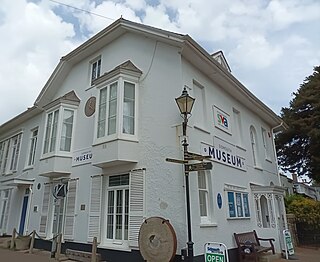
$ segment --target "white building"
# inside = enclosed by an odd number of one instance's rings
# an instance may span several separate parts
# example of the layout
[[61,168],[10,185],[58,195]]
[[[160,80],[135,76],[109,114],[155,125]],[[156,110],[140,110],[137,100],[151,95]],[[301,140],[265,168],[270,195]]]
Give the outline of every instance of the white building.
[[[187,242],[185,183],[182,165],[166,162],[166,158],[183,159],[181,119],[175,100],[184,87],[196,100],[187,128],[189,152],[212,155],[213,170],[190,173],[190,190],[192,234],[196,259],[200,260],[206,242],[222,242],[226,244],[233,260],[236,254],[233,233],[257,230],[260,237],[274,237],[276,248],[280,253],[280,239],[286,223],[283,201],[284,190],[280,184],[274,149],[273,131],[281,129],[281,119],[251,93],[230,73],[230,69],[222,53],[215,53],[213,57],[189,36],[178,34],[131,22],[121,18],[62,58],[36,100],[33,107],[0,126],[0,191],[1,195],[0,212],[0,234],[11,234],[13,227],[25,234],[35,229],[44,238],[49,239],[58,231],[63,232],[64,246],[91,250],[89,245],[94,236],[98,237],[99,250],[108,261],[142,261],[138,249],[138,232],[143,219],[158,216],[170,220],[177,237],[177,259]],[[57,184],[68,186],[67,198],[55,200],[52,193]],[[45,241],[37,241],[37,245],[45,245]]]

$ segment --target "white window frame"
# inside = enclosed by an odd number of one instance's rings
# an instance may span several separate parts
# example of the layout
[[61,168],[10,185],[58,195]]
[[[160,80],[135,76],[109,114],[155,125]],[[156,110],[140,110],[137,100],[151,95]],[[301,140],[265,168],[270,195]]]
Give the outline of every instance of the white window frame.
[[[53,108],[52,108],[46,112],[45,123],[44,130],[45,130],[43,139],[42,154],[42,159],[45,158],[55,155],[66,156],[71,156],[72,152],[75,130],[77,114],[77,108],[78,107],[70,105],[62,104],[58,106]],[[72,134],[71,138],[70,151],[65,151],[61,150],[61,142],[62,130],[63,124],[64,110],[68,110],[73,111],[73,115]],[[47,128],[48,118],[50,114],[55,112],[58,111],[58,118],[55,139],[55,143],[54,147],[52,151],[44,152],[45,147],[45,143],[47,135]],[[51,142],[52,136],[52,129],[51,127],[48,145],[48,150],[50,149],[52,141]]]
[[[129,222],[130,188],[130,173],[122,173],[124,174],[111,175],[106,177],[105,190],[105,211],[104,213],[105,229],[103,230],[104,234],[104,243],[109,246],[112,245],[118,246],[122,248],[129,248]],[[116,212],[117,208],[116,203],[117,197],[117,190],[122,192],[122,230],[122,234],[121,239],[116,239]],[[108,218],[109,210],[108,212],[109,202],[109,192],[114,191],[113,204],[114,204],[113,221],[113,225],[112,230],[113,228],[112,238],[108,238],[107,234],[108,232]],[[124,176],[128,174],[128,184],[123,185],[109,186],[110,177],[120,176]],[[126,191],[128,192],[127,207],[127,213],[125,211],[125,200],[126,202],[125,195]],[[127,225],[127,236],[125,240],[125,228]],[[125,221],[125,215],[127,214],[127,221]]]
[[0,156],[0,173],[1,175],[5,175],[7,170],[8,162],[10,147],[10,139],[6,139],[6,140],[1,141]]
[[193,93],[196,100],[195,104],[194,105],[193,113],[194,117],[192,118],[194,122],[194,126],[199,129],[208,132],[207,121],[207,111],[206,100],[205,87],[195,80],[193,80]]
[[[3,175],[8,175],[12,174],[16,172],[18,168],[19,160],[21,149],[22,136],[22,132],[19,132],[9,138],[5,140],[1,141],[0,156],[0,174]],[[15,139],[17,139],[17,143],[14,143]]]
[[[101,71],[102,59],[100,55],[99,57],[97,57],[91,61],[90,62],[90,84],[92,87],[94,80],[95,80],[101,76]],[[98,71],[97,69],[94,73],[94,66],[97,65],[97,66]]]
[[[38,127],[37,127],[33,129],[32,128],[30,137],[29,148],[28,153],[26,161],[26,167],[29,168],[33,167],[34,165],[35,160],[35,156],[37,148],[38,141],[39,129]],[[35,134],[36,131],[36,136]]]
[[7,189],[0,191],[0,232],[1,234],[8,233],[7,230],[7,226],[9,218],[9,212],[11,204],[11,195],[12,189]]
[[271,162],[271,154],[270,150],[271,148],[270,144],[270,140],[268,133],[268,132],[265,128],[261,127],[262,136],[262,140],[264,149],[265,159],[266,160],[270,162]]
[[[215,226],[216,224],[213,217],[214,213],[213,201],[210,201],[213,199],[213,195],[211,179],[211,172],[209,171],[198,171],[197,173],[198,193],[198,197],[200,222],[200,226]],[[205,197],[206,215],[202,215],[201,212],[201,204],[200,192],[204,193]],[[200,188],[199,179],[200,175],[204,176],[205,180],[205,188]]]
[[232,135],[234,136],[234,140],[235,144],[242,148],[244,147],[243,142],[243,134],[242,129],[241,116],[241,112],[235,108],[233,108],[233,124],[234,128],[232,131]]
[[[247,219],[251,217],[250,207],[249,200],[249,196],[248,192],[237,191],[229,190],[230,189],[226,190],[226,198],[228,202],[227,215],[229,220],[230,219]],[[231,214],[230,209],[231,209],[230,205],[234,206],[233,207],[232,210],[233,208],[234,215]],[[230,203],[231,199],[228,197],[231,195],[233,196],[232,201],[234,202]]]
[[[97,116],[95,121],[94,144],[99,144],[110,141],[118,139],[129,140],[134,141],[138,141],[138,89],[139,89],[137,77],[133,77],[121,74],[116,77],[111,78],[107,81],[97,85],[99,92],[97,100],[98,101],[97,106]],[[134,100],[135,103],[134,108],[134,134],[128,134],[123,132],[123,128],[124,96],[124,83],[126,82],[130,83],[135,85]],[[109,95],[110,85],[111,85],[117,82],[117,102],[116,125],[116,132],[112,134],[108,135],[108,126],[109,104]],[[107,87],[106,110],[106,114],[104,119],[105,123],[105,131],[104,136],[98,137],[98,122],[101,118],[99,117],[100,95],[101,90]]]
[[250,129],[250,141],[252,154],[253,160],[253,166],[256,168],[260,168],[260,162],[258,142],[257,137],[257,133],[255,128],[251,124]]

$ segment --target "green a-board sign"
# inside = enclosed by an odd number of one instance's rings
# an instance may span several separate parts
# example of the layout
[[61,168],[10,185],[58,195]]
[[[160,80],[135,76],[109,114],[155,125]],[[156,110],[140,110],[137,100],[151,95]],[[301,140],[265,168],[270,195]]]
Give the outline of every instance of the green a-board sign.
[[229,260],[226,258],[227,254],[227,248],[223,243],[211,242],[205,244],[205,262],[226,262]]
[[288,255],[294,255],[294,249],[292,241],[291,235],[289,231],[290,230],[283,230],[284,239],[285,245],[286,257],[288,260]]

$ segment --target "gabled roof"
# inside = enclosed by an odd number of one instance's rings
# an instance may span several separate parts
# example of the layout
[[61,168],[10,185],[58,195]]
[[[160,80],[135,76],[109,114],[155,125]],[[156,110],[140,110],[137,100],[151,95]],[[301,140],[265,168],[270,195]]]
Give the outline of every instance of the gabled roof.
[[52,100],[57,89],[62,83],[74,64],[86,58],[122,35],[129,32],[160,41],[180,48],[182,57],[191,63],[213,81],[218,84],[231,96],[257,114],[272,127],[278,126],[279,128],[283,128],[282,121],[274,112],[263,103],[235,78],[226,67],[229,67],[222,52],[218,54],[223,58],[225,63],[220,63],[195,41],[188,35],[179,34],[130,21],[120,18],[101,31],[74,50],[62,58],[40,93],[34,104],[41,108]]
[[210,55],[219,63],[227,70],[231,73],[231,69],[224,55],[222,50],[220,50]]
[[64,103],[78,106],[80,102],[80,100],[74,91],[72,90],[66,94],[56,99],[43,107],[46,109],[52,107],[59,104]]
[[105,73],[104,74],[93,81],[93,84],[96,85],[100,83],[105,81],[105,80],[110,78],[121,73],[124,73],[128,75],[133,75],[139,77],[142,73],[142,71],[138,68],[129,60],[127,60],[127,61],[117,66],[113,69],[112,70]]

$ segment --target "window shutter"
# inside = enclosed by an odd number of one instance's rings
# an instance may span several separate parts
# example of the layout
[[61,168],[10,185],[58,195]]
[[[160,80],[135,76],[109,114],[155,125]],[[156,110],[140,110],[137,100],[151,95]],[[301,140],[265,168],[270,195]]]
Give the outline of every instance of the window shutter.
[[129,221],[129,247],[138,247],[138,239],[140,227],[143,221],[144,213],[144,184],[145,170],[135,170],[130,173],[130,198]]
[[71,240],[74,238],[74,224],[75,216],[76,200],[77,186],[78,180],[70,180],[68,184],[68,190],[67,197],[65,221],[64,234],[64,239]]
[[[9,209],[11,205],[10,201],[11,199],[11,193],[12,189],[8,189],[8,198],[4,201],[3,202],[3,206],[5,201],[6,203],[3,211],[4,213],[3,224],[1,225],[4,232],[8,234],[9,233],[7,229],[7,225],[9,213]],[[1,213],[0,215],[1,217]]]
[[100,226],[101,206],[102,184],[102,176],[98,175],[100,176],[94,176],[92,177],[91,188],[90,209],[89,213],[88,234],[88,241],[91,242],[93,241],[93,237],[97,237],[99,243],[100,239]]
[[50,189],[50,185],[48,184],[44,186],[44,190],[43,197],[41,213],[40,222],[40,227],[39,232],[41,235],[46,236],[46,230],[48,214],[49,207]]

